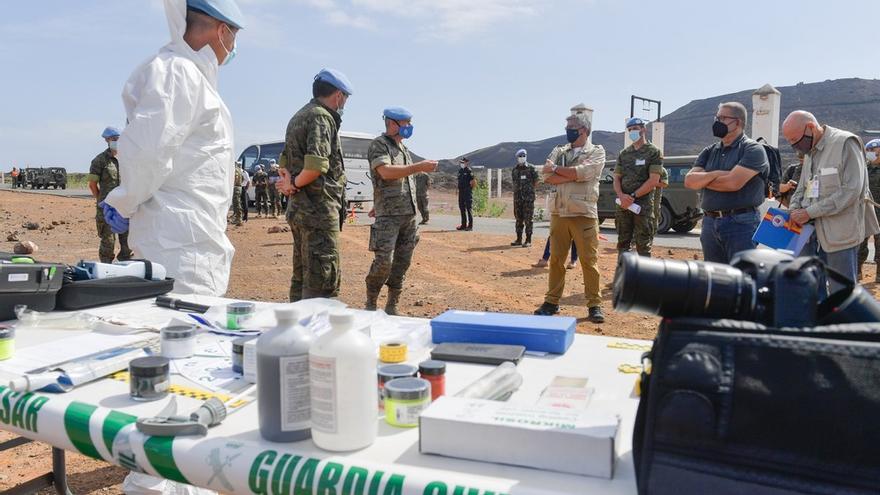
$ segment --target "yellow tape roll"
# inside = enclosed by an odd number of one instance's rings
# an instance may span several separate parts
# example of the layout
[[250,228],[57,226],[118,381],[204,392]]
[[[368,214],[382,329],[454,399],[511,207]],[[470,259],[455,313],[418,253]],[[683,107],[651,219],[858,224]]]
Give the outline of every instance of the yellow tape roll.
[[380,350],[379,355],[380,361],[387,363],[400,363],[406,361],[407,357],[407,348],[406,344],[398,342],[388,342],[380,345]]

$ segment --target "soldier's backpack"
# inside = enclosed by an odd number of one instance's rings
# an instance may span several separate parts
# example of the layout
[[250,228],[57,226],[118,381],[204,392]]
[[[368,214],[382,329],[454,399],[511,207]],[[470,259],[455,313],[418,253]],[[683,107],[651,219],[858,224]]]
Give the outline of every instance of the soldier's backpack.
[[769,169],[768,174],[764,177],[765,183],[765,197],[775,196],[779,194],[779,188],[781,183],[782,173],[782,163],[779,149],[767,143],[763,137],[759,137],[756,141],[764,147],[769,163]]

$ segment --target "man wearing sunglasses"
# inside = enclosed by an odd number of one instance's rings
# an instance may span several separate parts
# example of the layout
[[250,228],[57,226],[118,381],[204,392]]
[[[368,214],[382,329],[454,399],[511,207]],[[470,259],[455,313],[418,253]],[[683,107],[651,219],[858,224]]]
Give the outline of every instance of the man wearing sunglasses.
[[685,187],[702,191],[702,207],[704,214],[700,238],[705,261],[728,263],[736,253],[757,247],[751,239],[759,223],[758,209],[765,197],[765,181],[769,172],[769,162],[762,145],[746,136],[744,130],[747,124],[747,111],[744,105],[737,102],[726,102],[719,105],[712,128],[713,133],[720,141],[704,149],[699,155],[693,167],[685,178]]
[[[817,254],[829,267],[844,275],[851,281],[856,281],[858,247],[865,238],[880,233],[874,208],[867,208],[869,194],[864,150],[861,141],[856,135],[827,125],[820,125],[815,116],[808,112],[799,110],[791,113],[784,121],[782,131],[785,138],[795,150],[806,155],[799,182],[790,203],[792,221],[802,225],[812,222],[815,227],[813,237],[804,251]],[[832,292],[844,286],[833,278],[830,284]]]

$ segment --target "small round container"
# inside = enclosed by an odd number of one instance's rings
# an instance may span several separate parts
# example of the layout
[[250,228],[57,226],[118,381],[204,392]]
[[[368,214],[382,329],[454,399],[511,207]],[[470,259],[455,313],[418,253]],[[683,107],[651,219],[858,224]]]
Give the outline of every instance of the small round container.
[[397,378],[386,383],[384,388],[385,406],[385,419],[388,424],[397,427],[418,427],[419,415],[431,404],[431,384],[426,380],[418,378]]
[[0,361],[12,358],[14,353],[14,344],[15,330],[11,328],[0,328]]
[[434,401],[439,397],[445,395],[445,384],[446,362],[435,360],[427,360],[419,363],[419,376],[431,383],[431,400]]
[[256,312],[256,305],[252,302],[235,302],[227,305],[227,329],[234,330],[244,329],[252,320]]
[[384,385],[391,380],[399,378],[412,377],[417,377],[418,369],[414,366],[403,364],[392,364],[388,365],[381,365],[378,369],[378,381],[379,411],[384,411],[384,392],[383,394]]
[[195,352],[196,332],[196,327],[184,325],[166,327],[161,329],[161,356],[172,359],[190,358]]
[[244,374],[244,347],[247,342],[254,339],[256,337],[240,337],[232,340],[232,371],[239,374]]
[[130,397],[137,401],[152,401],[161,399],[167,396],[170,385],[170,362],[168,358],[157,356],[149,356],[132,360],[129,364],[130,384]]

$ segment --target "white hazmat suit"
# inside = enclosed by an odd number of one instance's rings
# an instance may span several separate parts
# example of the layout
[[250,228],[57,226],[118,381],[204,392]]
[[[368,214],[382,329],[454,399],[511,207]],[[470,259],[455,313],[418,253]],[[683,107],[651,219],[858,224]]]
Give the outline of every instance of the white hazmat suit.
[[186,0],[165,0],[165,8],[172,39],[159,53],[136,69],[125,84],[122,96],[128,123],[119,140],[118,151],[121,184],[107,196],[105,201],[130,221],[128,242],[139,256],[164,265],[169,276],[175,278],[174,292],[222,296],[227,288],[234,249],[226,235],[227,214],[233,192],[234,171],[233,148],[233,126],[230,113],[217,91],[218,59],[209,45],[195,52],[184,40],[186,8]]

